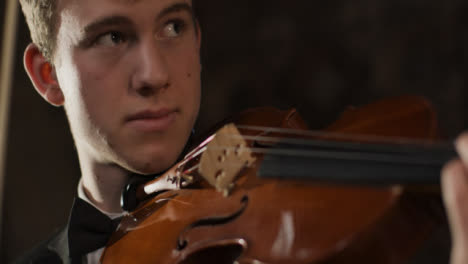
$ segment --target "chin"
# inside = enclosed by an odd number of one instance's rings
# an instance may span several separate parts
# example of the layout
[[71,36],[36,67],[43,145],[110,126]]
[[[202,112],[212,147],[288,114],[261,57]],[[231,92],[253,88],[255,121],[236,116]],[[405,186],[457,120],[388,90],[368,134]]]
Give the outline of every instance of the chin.
[[[142,137],[128,141],[123,144],[117,145],[121,147],[114,150],[114,156],[115,158],[121,166],[132,172],[145,175],[156,174],[163,172],[171,168],[177,161],[184,148],[189,135],[181,135],[176,131],[171,134],[167,133],[162,136],[152,136]],[[177,131],[185,131],[186,129],[181,128]]]
[[146,156],[149,157],[154,157],[151,159],[146,159],[146,158],[135,160],[128,160],[127,165],[127,169],[135,173],[146,175],[157,174],[169,169],[174,165],[177,160],[177,154],[174,158],[168,157],[173,155],[165,155],[157,157],[150,155]]

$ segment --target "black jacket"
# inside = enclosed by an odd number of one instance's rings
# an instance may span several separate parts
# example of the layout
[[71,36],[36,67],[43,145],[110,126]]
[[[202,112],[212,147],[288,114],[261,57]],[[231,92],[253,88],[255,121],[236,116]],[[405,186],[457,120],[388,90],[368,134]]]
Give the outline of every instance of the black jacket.
[[38,245],[34,248],[15,261],[14,264],[71,264],[72,262],[69,256],[68,237],[68,227],[65,227],[60,230],[54,234],[50,238]]

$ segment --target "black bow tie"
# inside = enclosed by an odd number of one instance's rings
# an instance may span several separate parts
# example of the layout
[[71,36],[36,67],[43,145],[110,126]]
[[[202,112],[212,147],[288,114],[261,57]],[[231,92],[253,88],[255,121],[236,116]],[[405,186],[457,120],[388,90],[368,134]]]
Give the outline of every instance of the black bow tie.
[[85,201],[79,198],[75,198],[70,217],[68,233],[68,238],[70,257],[73,259],[79,258],[87,254],[105,246],[112,234],[117,228],[121,218],[113,220]]

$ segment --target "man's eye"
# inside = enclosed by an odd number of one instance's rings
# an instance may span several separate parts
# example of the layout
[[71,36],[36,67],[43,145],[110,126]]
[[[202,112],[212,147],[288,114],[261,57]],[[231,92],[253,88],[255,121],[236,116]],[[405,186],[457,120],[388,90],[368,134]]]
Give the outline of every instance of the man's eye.
[[185,23],[182,21],[172,21],[167,23],[160,34],[160,37],[165,38],[173,38],[177,37],[181,34],[185,27]]
[[126,40],[123,34],[119,32],[113,31],[104,34],[98,37],[95,43],[95,45],[114,46],[121,44],[126,41]]

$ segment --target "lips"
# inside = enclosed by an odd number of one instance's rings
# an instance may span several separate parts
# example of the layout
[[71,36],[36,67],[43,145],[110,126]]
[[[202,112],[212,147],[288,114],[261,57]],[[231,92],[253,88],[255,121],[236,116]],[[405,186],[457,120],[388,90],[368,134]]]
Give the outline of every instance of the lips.
[[161,131],[166,130],[175,120],[177,112],[178,113],[177,109],[162,108],[164,109],[152,110],[144,110],[136,113],[129,116],[125,119],[127,125],[128,125],[134,129],[145,132]]

